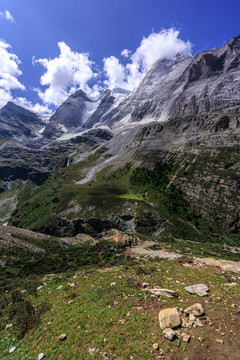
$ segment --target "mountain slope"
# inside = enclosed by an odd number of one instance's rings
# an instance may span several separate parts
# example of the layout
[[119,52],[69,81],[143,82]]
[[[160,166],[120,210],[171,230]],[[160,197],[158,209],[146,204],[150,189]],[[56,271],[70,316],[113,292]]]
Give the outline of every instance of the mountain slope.
[[45,123],[42,119],[41,114],[34,112],[27,108],[21,106],[12,102],[8,102],[0,111],[0,137],[5,138],[14,138],[24,143],[28,143],[28,142],[40,137],[39,131],[44,127]]
[[240,78],[239,74],[240,70],[240,36],[230,40],[227,44],[220,48],[202,52],[192,57],[185,57],[177,54],[176,58],[157,61],[152,67],[138,87],[133,93],[105,118],[106,124],[113,126],[124,118],[124,123],[129,122],[138,121],[148,118],[160,121],[164,121],[171,118],[179,117],[192,116],[204,112],[209,112],[218,109],[239,104]]

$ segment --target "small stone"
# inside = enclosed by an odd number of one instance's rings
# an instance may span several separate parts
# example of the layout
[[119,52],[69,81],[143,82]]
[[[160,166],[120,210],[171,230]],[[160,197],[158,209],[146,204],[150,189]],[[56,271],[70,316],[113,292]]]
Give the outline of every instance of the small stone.
[[47,356],[43,353],[40,353],[38,356],[38,360],[41,360]]
[[42,285],[40,286],[36,289],[38,291],[42,289],[44,287]]
[[14,325],[12,324],[7,324],[5,328],[8,329],[12,327]]
[[186,309],[184,312],[188,314],[192,314],[197,317],[203,315],[204,313],[204,311],[202,305],[199,303],[197,303],[193,305]]
[[69,283],[67,284],[71,287],[75,287],[75,283]]
[[65,341],[67,339],[67,335],[65,334],[61,334],[58,338],[58,340],[63,341]]
[[192,314],[189,315],[189,320],[191,321],[195,321],[196,319],[196,317]]
[[90,348],[92,347],[88,348],[88,352],[90,355],[94,355],[95,351],[96,353],[96,348]]
[[161,347],[159,350],[160,355],[164,355],[164,351]]
[[202,323],[198,318],[195,323],[197,326],[201,327],[204,325]]
[[153,349],[156,350],[160,349],[159,348],[159,344],[158,343],[154,343],[153,345]]
[[150,286],[149,283],[144,282],[142,285],[142,288],[146,288]]
[[70,305],[75,301],[72,300],[71,299],[68,303],[68,305]]
[[232,309],[233,308],[237,308],[237,305],[235,304],[231,304]]
[[167,328],[163,330],[164,337],[169,340],[171,341],[175,338],[176,334],[171,328]]
[[116,282],[113,282],[109,285],[111,286],[115,286],[116,284]]
[[183,342],[189,343],[188,342],[190,341],[191,337],[190,335],[183,333],[181,337]]
[[218,339],[217,337],[216,342],[219,343],[224,344],[224,341],[222,339]]
[[191,326],[191,323],[186,321],[186,320],[182,318],[181,321],[181,326],[185,328],[187,328]]
[[10,354],[14,352],[16,349],[16,347],[12,347],[9,351]]
[[233,283],[226,283],[223,285],[231,287],[239,285],[235,282],[231,282]]
[[177,308],[169,308],[160,311],[158,316],[159,320],[160,327],[161,329],[172,328],[178,327],[181,323],[181,322]]

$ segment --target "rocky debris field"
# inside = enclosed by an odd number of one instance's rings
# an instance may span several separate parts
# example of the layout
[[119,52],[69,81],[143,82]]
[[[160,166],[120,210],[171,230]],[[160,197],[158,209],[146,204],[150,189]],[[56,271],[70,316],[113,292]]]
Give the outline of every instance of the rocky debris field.
[[[112,267],[110,263],[96,267],[90,266],[75,271],[71,270],[56,274],[50,273],[36,277],[34,281],[30,279],[33,289],[24,283],[18,288],[2,294],[6,307],[1,313],[0,348],[2,359],[77,359],[94,359],[143,360],[156,359],[189,360],[196,359],[239,360],[239,348],[240,302],[239,298],[240,282],[240,273],[224,270],[220,267],[214,266],[184,257],[169,259],[157,257],[151,258],[137,252],[139,248],[149,251],[146,247],[152,244],[138,240],[138,244],[126,249],[126,264]],[[30,301],[33,316],[38,316],[38,321],[31,326],[28,311],[18,312],[19,305],[23,310]],[[18,336],[23,326],[24,336]],[[136,258],[127,256],[130,254],[137,254]],[[98,256],[103,258],[105,249]],[[16,312],[11,311],[13,305]],[[114,238],[119,234],[115,233]]]

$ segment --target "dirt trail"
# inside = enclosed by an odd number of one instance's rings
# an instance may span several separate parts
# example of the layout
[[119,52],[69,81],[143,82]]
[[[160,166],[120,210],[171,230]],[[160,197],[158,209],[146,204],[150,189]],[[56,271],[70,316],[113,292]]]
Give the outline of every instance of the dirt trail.
[[155,250],[147,249],[150,247],[156,244],[155,242],[151,241],[146,241],[127,249],[126,251],[127,255],[134,256],[134,257],[147,256],[154,258],[158,257],[159,258],[163,258],[171,260],[173,260],[181,257],[182,255],[179,254],[175,252],[169,252],[161,250]]
[[[138,258],[141,256],[145,256],[153,258],[162,258],[172,260],[174,260],[182,257],[182,255],[176,252],[170,252],[162,250],[153,250],[148,248],[156,244],[155,242],[151,241],[142,242],[131,248],[127,248],[126,253],[128,255]],[[193,258],[196,265],[200,263],[210,267],[216,267],[220,268],[224,271],[228,271],[238,273],[240,273],[240,262],[233,261],[220,259],[218,260],[211,258]]]

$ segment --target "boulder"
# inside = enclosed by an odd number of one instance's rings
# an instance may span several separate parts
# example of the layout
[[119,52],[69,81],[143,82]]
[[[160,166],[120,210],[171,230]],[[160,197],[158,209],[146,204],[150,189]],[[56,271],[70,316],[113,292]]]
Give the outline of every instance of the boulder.
[[199,303],[197,303],[193,305],[188,308],[184,311],[185,313],[191,315],[189,314],[193,314],[196,317],[200,316],[204,314],[204,311],[202,305]]
[[208,286],[207,286],[204,284],[196,284],[194,285],[185,287],[185,290],[191,294],[195,294],[201,297],[203,296],[207,296],[208,295],[207,293],[209,290]]
[[174,328],[178,327],[181,323],[180,317],[177,308],[168,308],[160,311],[158,316],[159,320],[160,328],[163,330],[167,328]]

